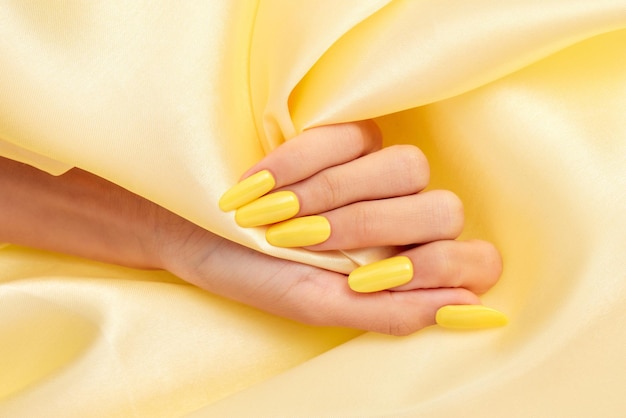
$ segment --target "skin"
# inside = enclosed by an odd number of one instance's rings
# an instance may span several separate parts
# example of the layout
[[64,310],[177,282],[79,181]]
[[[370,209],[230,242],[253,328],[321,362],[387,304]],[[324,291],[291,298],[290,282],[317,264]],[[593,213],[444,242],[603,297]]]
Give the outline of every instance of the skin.
[[500,256],[492,245],[483,241],[456,241],[463,228],[463,208],[459,199],[449,191],[423,191],[428,183],[429,168],[425,156],[416,147],[406,146],[381,149],[380,131],[372,121],[314,128],[285,143],[245,173],[242,179],[263,169],[271,170],[277,182],[275,190],[291,190],[299,197],[301,208],[297,216],[320,214],[327,217],[332,227],[331,237],[323,243],[308,248],[314,251],[387,245],[398,246],[399,252],[412,260],[415,272],[412,281],[398,288],[367,294],[356,293],[348,287],[346,276],[314,267],[268,256],[229,241],[201,228],[177,215],[112,183],[79,169],[55,177],[23,164],[0,157],[0,241],[65,253],[116,264],[143,269],[164,269],[201,288],[281,316],[309,324],[324,326],[341,326],[396,335],[406,335],[433,324],[437,308],[452,304],[479,304],[478,295],[489,289],[499,278],[502,268]]

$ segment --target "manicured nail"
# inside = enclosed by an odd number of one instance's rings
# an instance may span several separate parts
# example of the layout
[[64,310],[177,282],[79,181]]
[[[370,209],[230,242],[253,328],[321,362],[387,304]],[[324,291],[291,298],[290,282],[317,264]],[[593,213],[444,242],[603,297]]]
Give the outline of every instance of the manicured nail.
[[297,196],[292,191],[281,191],[264,196],[236,210],[235,219],[238,225],[242,227],[252,227],[276,223],[290,218],[296,215],[299,210],[299,202]]
[[262,196],[271,190],[275,185],[275,180],[272,175],[268,170],[263,170],[243,180],[224,193],[220,199],[218,204],[221,210],[225,212],[236,209]]
[[479,305],[449,305],[439,309],[436,314],[436,320],[437,324],[445,328],[458,329],[476,329],[498,327],[507,325],[508,319],[504,314],[494,309]]
[[376,262],[357,268],[349,275],[348,282],[351,289],[357,292],[366,293],[379,291],[399,286],[409,282],[413,276],[413,267],[410,259],[405,256],[397,256]]
[[322,216],[306,216],[285,221],[268,228],[266,232],[266,239],[272,245],[279,247],[301,247],[318,244],[324,242],[330,237],[331,229],[330,224],[326,218]]

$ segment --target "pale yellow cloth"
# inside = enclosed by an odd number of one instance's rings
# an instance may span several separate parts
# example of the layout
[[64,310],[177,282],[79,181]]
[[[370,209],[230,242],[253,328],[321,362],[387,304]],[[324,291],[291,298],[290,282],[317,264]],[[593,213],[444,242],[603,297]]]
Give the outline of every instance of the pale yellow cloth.
[[433,186],[453,189],[466,203],[467,236],[491,240],[501,249],[506,265],[501,282],[482,299],[510,316],[511,324],[503,329],[460,334],[433,327],[406,338],[306,327],[211,296],[164,273],[141,272],[13,247],[0,249],[0,416],[137,417],[204,416],[496,416],[621,416],[626,409],[622,388],[626,387],[626,256],[626,0],[540,0],[304,1],[157,1],[27,2],[15,0],[0,7],[0,153],[57,173],[75,165],[118,183],[227,238],[271,254],[344,272],[377,256],[369,252],[319,254],[268,248],[260,230],[243,230],[216,208],[217,197],[266,152],[308,126],[376,117],[389,143],[414,143],[423,149],[431,161]]

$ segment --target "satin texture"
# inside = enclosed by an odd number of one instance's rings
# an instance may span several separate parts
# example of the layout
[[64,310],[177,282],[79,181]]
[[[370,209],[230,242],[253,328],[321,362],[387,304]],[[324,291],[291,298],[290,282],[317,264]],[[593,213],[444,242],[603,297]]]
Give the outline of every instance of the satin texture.
[[243,230],[217,208],[217,200],[251,164],[304,129],[329,123],[375,118],[388,144],[417,144],[430,159],[433,188],[450,188],[464,200],[467,222],[464,238],[490,239],[501,250],[505,263],[504,277],[482,300],[509,315],[511,323],[503,329],[458,333],[433,327],[401,339],[343,329],[312,328],[258,312],[203,292],[166,273],[137,271],[11,246],[0,249],[0,416],[30,416],[418,416],[621,416],[624,411],[626,320],[626,218],[626,119],[626,1],[433,1],[291,1],[95,2],[84,3],[11,1],[0,12],[0,153],[58,174],[74,165],[113,181],[229,239],[273,255],[346,273],[359,265],[385,256],[386,250],[315,253],[297,249],[277,249],[265,244],[263,228]]

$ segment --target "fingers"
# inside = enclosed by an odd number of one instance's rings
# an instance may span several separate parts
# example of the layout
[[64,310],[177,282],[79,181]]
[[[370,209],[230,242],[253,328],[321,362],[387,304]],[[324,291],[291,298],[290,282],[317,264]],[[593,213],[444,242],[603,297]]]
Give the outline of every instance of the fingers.
[[[416,266],[413,282],[401,291],[380,291],[372,293],[358,293],[349,288],[346,276],[309,266],[271,257],[215,236],[212,240],[221,240],[219,245],[206,245],[200,240],[185,240],[186,245],[193,245],[182,252],[193,256],[193,262],[185,264],[183,278],[205,289],[274,314],[308,324],[323,326],[341,326],[395,335],[407,335],[434,324],[439,317],[440,324],[450,323],[450,313],[442,321],[439,314],[443,309],[458,306],[464,308],[462,312],[452,313],[452,319],[464,323],[465,327],[481,328],[487,326],[503,325],[499,315],[500,322],[476,321],[467,308],[475,307],[485,313],[476,294],[464,287],[451,288],[447,286],[453,283],[479,288],[473,273],[459,280],[440,270],[441,263],[436,263],[420,272],[419,266],[432,252],[428,250],[406,252]],[[455,255],[455,251],[466,252],[460,245],[458,249],[451,249],[450,262],[481,258],[471,255]],[[426,278],[431,272],[434,277]]]
[[297,216],[303,216],[325,212],[354,202],[365,201],[415,194],[423,190],[429,182],[429,168],[427,160],[423,153],[415,146],[400,145],[386,148],[358,159],[324,170],[305,180],[288,186],[284,188],[295,193],[299,200],[300,206]]
[[[360,122],[312,129],[283,144],[243,175],[243,180],[223,196],[219,206],[226,211],[236,209],[235,220],[242,227],[268,226],[265,236],[270,244],[282,247],[305,247],[314,251],[339,250],[390,245],[414,247],[391,258],[358,268],[347,278],[342,275],[257,254],[249,255],[250,270],[242,271],[246,262],[243,257],[226,262],[238,252],[226,252],[210,264],[227,266],[212,277],[229,276],[221,282],[222,288],[208,287],[213,291],[282,316],[317,325],[345,326],[399,335],[408,334],[436,322],[443,326],[467,328],[503,325],[507,320],[499,313],[479,305],[477,294],[483,293],[496,282],[503,270],[499,254],[491,244],[481,241],[454,241],[462,232],[464,221],[463,205],[454,193],[442,190],[424,191],[429,179],[429,163],[418,148],[410,146],[398,146],[381,149],[380,133],[373,122]],[[255,277],[255,283],[239,283],[239,277]],[[226,274],[228,268],[235,271]]]
[[362,121],[351,123],[332,125],[315,128],[304,132],[298,136],[283,144],[246,172],[239,183],[224,194],[220,200],[219,205],[224,212],[236,209],[262,196],[271,190],[295,183],[312,176],[320,171],[355,159],[359,157],[380,149],[382,142],[381,132],[373,121]]
[[[343,220],[349,220],[352,227],[358,227],[352,217],[355,215],[377,220],[372,226],[374,230],[385,225],[379,223],[390,213],[396,214],[395,218],[390,219],[390,224],[394,224],[401,212],[408,212],[411,202],[396,200],[383,201],[386,199],[416,194],[425,188],[429,180],[429,169],[427,161],[423,153],[413,146],[395,146],[378,151],[352,161],[323,170],[309,178],[276,190],[238,209],[235,218],[238,224],[243,227],[250,227],[273,224],[296,216],[303,217],[312,214],[320,214],[325,217],[325,212],[357,202],[364,202],[328,216],[336,219],[335,226],[344,224]],[[339,241],[335,240],[322,249],[339,248],[354,248],[361,235],[354,235],[350,247],[342,247]],[[443,205],[458,203],[453,195],[439,199]],[[320,243],[311,241],[307,244],[297,241],[289,246],[300,246]],[[289,225],[299,227],[311,220],[301,220]],[[420,201],[426,205],[436,195],[430,195]],[[361,241],[361,246],[371,245],[371,240]],[[285,246],[281,242],[270,242],[276,246]],[[362,224],[366,230],[371,223]],[[345,232],[340,229],[336,232],[341,235]],[[370,206],[380,208],[372,211]],[[326,224],[326,230],[332,225]]]

